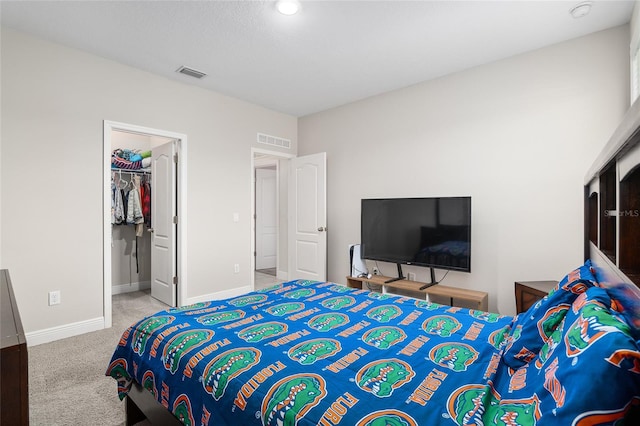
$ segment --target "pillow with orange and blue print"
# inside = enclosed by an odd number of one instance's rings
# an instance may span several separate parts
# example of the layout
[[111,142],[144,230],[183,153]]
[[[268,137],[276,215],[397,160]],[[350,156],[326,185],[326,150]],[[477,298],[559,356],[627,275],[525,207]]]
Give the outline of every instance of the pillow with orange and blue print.
[[591,287],[598,285],[589,259],[585,264],[566,275],[550,293],[535,304],[527,311],[515,317],[511,327],[511,331],[503,356],[503,362],[513,368],[517,368],[529,362],[535,358],[544,344],[564,318],[570,306],[577,297]]

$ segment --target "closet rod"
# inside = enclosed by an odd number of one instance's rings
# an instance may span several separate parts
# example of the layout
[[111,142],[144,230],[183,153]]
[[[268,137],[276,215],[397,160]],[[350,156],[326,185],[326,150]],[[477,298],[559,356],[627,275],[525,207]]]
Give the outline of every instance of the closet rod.
[[149,170],[136,169],[132,170],[128,169],[112,168],[111,169],[112,172],[124,173],[137,174],[146,174],[151,175],[151,171]]

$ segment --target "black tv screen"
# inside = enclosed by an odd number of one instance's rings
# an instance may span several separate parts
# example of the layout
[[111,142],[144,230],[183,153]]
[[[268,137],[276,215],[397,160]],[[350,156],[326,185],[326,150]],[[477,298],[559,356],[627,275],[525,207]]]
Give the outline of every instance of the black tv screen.
[[361,199],[361,255],[363,259],[415,265],[443,269],[470,272],[471,258],[471,197],[435,197],[431,198],[409,198]]

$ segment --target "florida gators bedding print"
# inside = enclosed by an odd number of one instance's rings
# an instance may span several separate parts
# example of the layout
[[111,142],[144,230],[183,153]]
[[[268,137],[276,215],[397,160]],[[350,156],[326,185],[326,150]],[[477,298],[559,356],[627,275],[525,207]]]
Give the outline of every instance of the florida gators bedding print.
[[[563,424],[610,424],[602,419],[619,419],[638,401],[638,379],[640,352],[618,317],[605,317],[606,292],[592,295],[597,305],[590,307],[588,317],[579,316],[590,300],[585,294],[577,313],[568,308],[563,313],[574,322],[566,324],[554,317],[555,325],[536,355],[507,365],[502,360],[505,349],[517,349],[517,336],[511,336],[513,317],[440,305],[414,299],[348,288],[337,284],[297,280],[235,298],[162,311],[131,326],[123,334],[106,373],[117,380],[120,399],[125,397],[133,379],[151,392],[158,401],[186,425],[415,425],[498,424],[510,425]],[[606,407],[593,403],[575,405],[573,399],[585,400],[584,392],[594,378],[585,373],[603,362],[608,369],[593,391],[600,393],[608,379],[624,380],[624,393],[603,400]],[[609,340],[606,345],[622,345],[621,351],[605,355],[588,349],[588,337],[598,339],[609,332],[626,337],[622,343]],[[590,415],[591,411],[599,416],[595,423]],[[570,331],[564,339],[563,326]]]

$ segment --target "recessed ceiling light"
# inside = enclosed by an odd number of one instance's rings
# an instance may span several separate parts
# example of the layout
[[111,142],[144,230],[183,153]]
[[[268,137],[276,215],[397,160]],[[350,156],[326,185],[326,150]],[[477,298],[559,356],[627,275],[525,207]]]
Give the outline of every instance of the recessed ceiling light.
[[582,2],[573,7],[569,12],[570,13],[572,17],[576,19],[581,18],[589,14],[592,6],[592,2],[590,1],[585,1],[587,2]]
[[297,0],[278,0],[276,3],[277,10],[281,13],[288,16],[296,14],[300,8],[300,2]]

